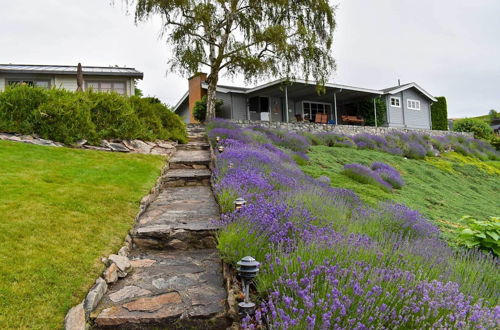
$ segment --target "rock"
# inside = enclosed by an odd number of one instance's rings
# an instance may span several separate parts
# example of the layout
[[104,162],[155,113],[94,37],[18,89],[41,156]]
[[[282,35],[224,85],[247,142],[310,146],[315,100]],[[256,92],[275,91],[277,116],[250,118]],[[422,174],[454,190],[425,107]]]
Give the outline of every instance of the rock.
[[101,278],[98,278],[95,285],[93,286],[87,295],[84,302],[84,306],[83,306],[86,313],[88,314],[94,310],[103,296],[106,292],[107,290],[107,286],[106,281]]
[[149,154],[152,147],[146,143],[140,140],[133,140],[129,141],[123,141],[123,144],[129,149],[133,152],[147,154]]
[[173,149],[175,148],[177,143],[175,142],[161,141],[157,141],[157,145],[162,148],[167,149]]
[[141,322],[150,323],[163,323],[171,319],[181,316],[184,311],[182,304],[176,305],[168,305],[152,313],[131,313],[124,308],[117,306],[105,309],[100,313],[96,319],[96,325],[99,327],[108,327],[124,325],[137,324]]
[[115,152],[122,152],[127,153],[131,151],[124,145],[124,144],[116,142],[111,142],[104,140],[102,141],[102,145],[110,149]]
[[329,177],[325,176],[320,176],[317,180],[323,183],[330,184],[331,181]]
[[146,295],[151,294],[151,291],[143,289],[139,287],[135,286],[125,286],[125,287],[118,291],[109,295],[109,297],[113,302],[117,302],[128,299]]
[[150,153],[154,155],[169,155],[173,153],[174,152],[169,150],[171,149],[166,149],[158,146],[154,146],[151,150]]
[[123,246],[118,252],[119,257],[120,256],[124,256],[127,257],[127,256],[129,252],[129,248],[127,246]]
[[110,148],[94,146],[86,145],[84,145],[85,150],[86,149],[100,151],[111,151],[111,149]]
[[88,141],[84,139],[78,141],[74,144],[77,146],[81,147],[85,145]]
[[180,240],[176,239],[172,239],[167,245],[175,249],[182,250],[187,250],[188,248],[188,244]]
[[85,330],[86,328],[86,321],[85,312],[83,306],[83,302],[78,305],[70,309],[67,314],[64,320],[64,326],[65,330]]
[[133,268],[144,268],[149,267],[156,263],[156,260],[148,259],[140,259],[138,260],[132,260],[130,261]]
[[114,254],[112,255],[110,255],[108,259],[109,261],[116,264],[120,272],[126,273],[129,269],[130,271],[131,265],[129,260],[126,256],[122,256]]
[[115,263],[112,263],[104,272],[103,276],[106,283],[110,284],[115,283],[118,279],[118,268]]
[[158,310],[162,308],[165,304],[180,303],[181,301],[181,297],[179,293],[175,292],[168,293],[153,297],[148,297],[137,299],[138,300],[123,305],[124,308],[130,311],[153,312]]

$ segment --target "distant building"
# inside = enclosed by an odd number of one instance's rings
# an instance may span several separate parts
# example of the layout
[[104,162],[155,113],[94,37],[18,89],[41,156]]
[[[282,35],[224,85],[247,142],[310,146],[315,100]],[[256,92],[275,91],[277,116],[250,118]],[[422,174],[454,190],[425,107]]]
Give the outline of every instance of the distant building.
[[[44,88],[51,88],[53,87],[65,89],[71,91],[76,91],[77,87],[77,66],[51,65],[29,65],[7,64],[0,64],[0,91],[4,90],[6,86],[24,83],[32,86],[36,86]],[[84,82],[83,87],[84,90],[91,88],[96,91],[113,91],[123,95],[134,95],[135,79],[143,79],[143,73],[133,68],[119,67],[106,67],[82,66]]]
[[[325,83],[325,94],[318,95],[315,83],[302,80],[295,80],[288,84],[284,84],[284,79],[251,88],[247,88],[221,85],[217,86],[217,98],[223,101],[221,118],[240,120],[291,122],[300,121],[307,121],[326,124],[351,124],[364,125],[364,120],[360,113],[360,103],[382,97],[386,102],[387,108],[385,121],[387,126],[392,127],[431,129],[431,104],[437,101],[432,95],[415,83],[411,83],[380,90],[349,86],[332,83]],[[189,78],[189,89],[173,109],[188,123],[194,123],[193,110],[196,101],[200,100],[207,92],[206,74],[202,73]]]

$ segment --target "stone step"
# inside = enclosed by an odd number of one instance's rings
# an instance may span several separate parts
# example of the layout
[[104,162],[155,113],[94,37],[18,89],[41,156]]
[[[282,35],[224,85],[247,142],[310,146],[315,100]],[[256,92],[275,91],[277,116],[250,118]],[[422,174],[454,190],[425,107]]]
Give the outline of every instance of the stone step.
[[190,168],[202,168],[198,165],[203,165],[207,168],[210,164],[210,151],[206,150],[177,150],[176,152],[170,160],[169,165],[171,169]]
[[203,249],[194,251],[166,251],[136,250],[131,253],[130,258],[133,270],[130,275],[110,286],[107,292],[91,316],[97,329],[225,329],[230,325],[225,316],[227,294],[225,290],[220,257],[216,249]]
[[139,218],[135,227],[131,234],[134,244],[141,248],[186,250],[204,248],[216,248],[215,232],[219,228],[213,221],[219,218],[219,209],[212,192],[210,186],[187,186],[185,187],[174,187],[166,188]]
[[179,150],[207,150],[211,147],[210,146],[206,141],[194,141],[186,144],[181,144],[176,147],[178,151]]
[[165,178],[163,181],[163,187],[173,187],[192,186],[203,185],[208,186],[210,183],[211,171],[208,169],[171,169],[165,174]]

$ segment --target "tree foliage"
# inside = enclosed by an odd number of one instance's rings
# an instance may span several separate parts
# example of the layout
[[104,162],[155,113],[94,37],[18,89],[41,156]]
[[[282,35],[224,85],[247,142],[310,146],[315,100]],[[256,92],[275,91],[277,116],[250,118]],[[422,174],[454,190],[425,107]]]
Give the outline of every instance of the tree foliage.
[[461,132],[469,132],[473,133],[475,138],[480,139],[488,140],[492,137],[493,131],[491,127],[484,121],[479,119],[471,118],[463,118],[465,119],[460,119],[454,122],[453,127],[454,131]]
[[[196,101],[193,110],[193,115],[196,120],[202,123],[206,121],[207,113],[207,97],[205,94],[200,101]],[[222,111],[223,100],[218,99],[216,102],[215,106],[216,110],[216,116],[219,117]]]
[[433,103],[431,107],[431,111],[432,129],[435,130],[448,130],[448,124],[447,105],[447,101],[445,97],[436,97],[437,102]]
[[313,78],[321,87],[335,67],[335,63],[331,53],[335,23],[334,13],[336,8],[331,6],[328,0],[219,0],[215,1],[199,0],[124,0],[135,7],[135,22],[143,22],[154,16],[160,16],[164,22],[162,31],[172,48],[173,55],[170,61],[170,69],[186,75],[191,75],[206,68],[210,71],[207,79],[208,87],[207,101],[208,119],[215,116],[216,88],[220,73],[230,75],[243,74],[246,80],[252,80],[272,76],[276,77],[293,78],[299,74],[307,79]]

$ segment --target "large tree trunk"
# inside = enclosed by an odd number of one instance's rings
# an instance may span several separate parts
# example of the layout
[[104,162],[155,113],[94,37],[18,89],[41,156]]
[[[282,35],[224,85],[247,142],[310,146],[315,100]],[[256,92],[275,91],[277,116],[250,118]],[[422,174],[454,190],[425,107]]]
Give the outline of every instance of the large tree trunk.
[[208,121],[214,119],[216,116],[216,100],[217,102],[216,93],[216,89],[218,81],[218,73],[211,73],[208,78],[207,103],[207,111],[206,120]]

